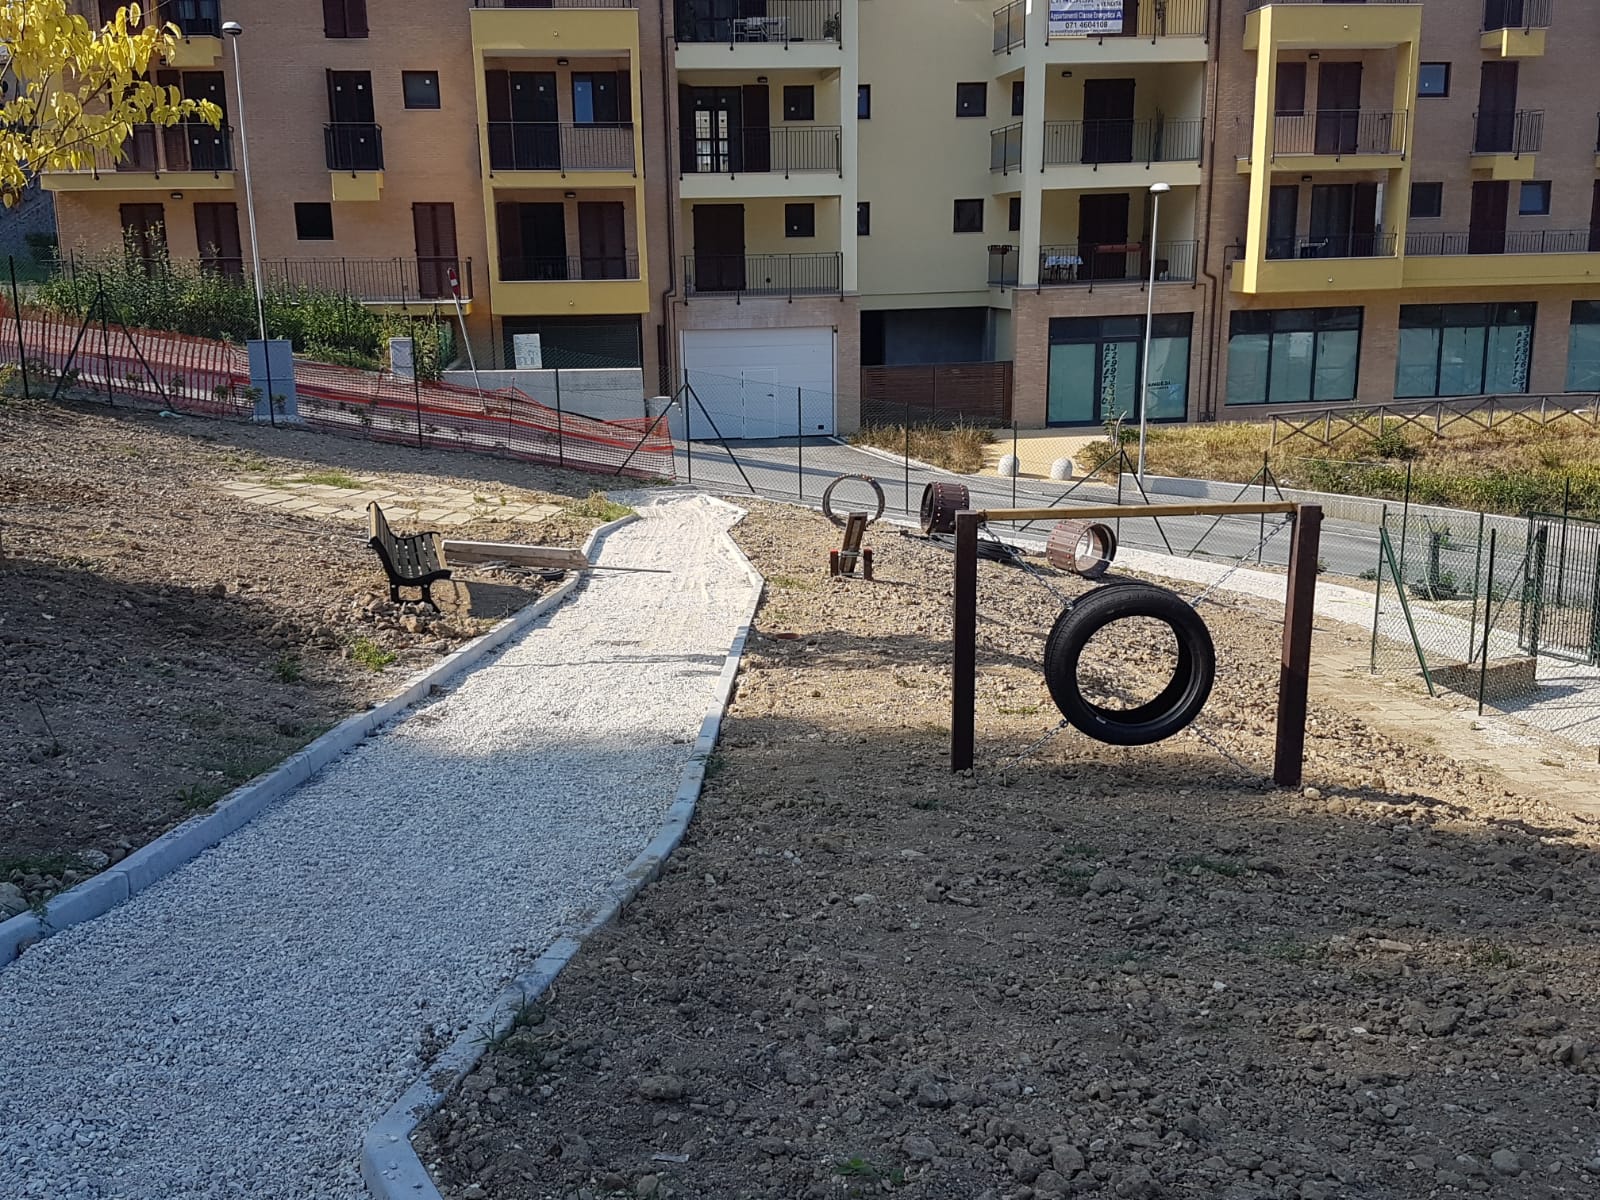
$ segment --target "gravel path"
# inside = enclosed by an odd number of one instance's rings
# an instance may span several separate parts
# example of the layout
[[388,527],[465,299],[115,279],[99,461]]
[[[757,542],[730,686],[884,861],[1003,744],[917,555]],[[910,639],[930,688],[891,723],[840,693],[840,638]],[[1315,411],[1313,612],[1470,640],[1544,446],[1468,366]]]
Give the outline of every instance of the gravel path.
[[362,1131],[424,1068],[429,1054],[465,1027],[504,981],[580,914],[653,835],[668,807],[752,587],[725,533],[737,510],[702,498],[658,506],[605,541],[601,563],[671,569],[664,574],[596,573],[581,592],[442,698],[372,739],[237,835],[113,913],[38,945],[0,976],[0,1193],[58,1200],[140,1200],[176,1196],[300,1200],[364,1195],[355,1166]]

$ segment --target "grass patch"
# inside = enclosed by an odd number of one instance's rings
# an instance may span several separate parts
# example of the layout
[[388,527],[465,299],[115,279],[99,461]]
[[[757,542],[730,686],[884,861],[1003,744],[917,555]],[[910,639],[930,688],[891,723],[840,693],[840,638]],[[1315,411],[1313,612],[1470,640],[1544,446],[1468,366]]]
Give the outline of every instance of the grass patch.
[[0,880],[7,880],[14,875],[26,876],[35,874],[59,876],[69,870],[87,870],[86,865],[75,855],[68,853],[51,852],[31,855],[16,855],[0,857]]
[[351,490],[360,490],[367,486],[365,482],[342,470],[336,469],[326,469],[299,475],[295,481],[298,482]]
[[274,677],[282,683],[296,683],[303,677],[303,669],[300,660],[294,656],[286,653],[280,655],[275,661],[271,669]]
[[853,1155],[849,1158],[837,1160],[834,1165],[834,1173],[842,1178],[859,1179],[896,1186],[904,1185],[906,1177],[903,1168],[882,1165],[874,1162],[860,1155]]
[[610,522],[632,514],[634,509],[610,500],[603,491],[593,491],[583,500],[573,502],[567,506],[567,511],[572,515],[602,522]]
[[1227,859],[1221,859],[1203,855],[1197,856],[1174,858],[1170,864],[1173,869],[1185,873],[1191,873],[1197,870],[1207,872],[1234,879],[1243,873],[1243,869],[1239,864]]
[[396,654],[384,648],[370,638],[364,636],[356,639],[350,646],[350,656],[353,661],[375,672],[382,670],[396,661]]
[[819,585],[813,580],[780,574],[767,577],[767,582],[771,587],[784,590],[816,591]]
[[961,424],[948,428],[927,424],[909,426],[901,425],[867,425],[850,438],[853,444],[870,446],[898,455],[909,453],[911,457],[957,473],[977,473],[983,469],[985,462],[984,448],[996,441],[993,430]]
[[233,785],[222,781],[205,781],[187,785],[177,791],[176,798],[181,807],[187,811],[196,811],[209,807],[229,791]]
[[1496,970],[1511,970],[1521,965],[1521,960],[1507,947],[1498,943],[1472,947],[1470,954],[1470,959],[1474,966]]

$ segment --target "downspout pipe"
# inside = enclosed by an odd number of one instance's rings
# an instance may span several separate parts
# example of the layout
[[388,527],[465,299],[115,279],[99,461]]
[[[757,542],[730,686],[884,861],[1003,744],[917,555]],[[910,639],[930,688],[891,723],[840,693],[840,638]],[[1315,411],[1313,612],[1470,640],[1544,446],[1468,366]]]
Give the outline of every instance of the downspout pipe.
[[1216,391],[1220,353],[1219,344],[1222,284],[1220,277],[1210,270],[1211,259],[1213,219],[1215,207],[1215,176],[1218,136],[1218,112],[1220,101],[1220,56],[1223,0],[1210,0],[1208,48],[1208,84],[1211,95],[1207,122],[1206,155],[1205,215],[1199,270],[1208,283],[1205,344],[1207,352],[1201,417],[1216,420]]

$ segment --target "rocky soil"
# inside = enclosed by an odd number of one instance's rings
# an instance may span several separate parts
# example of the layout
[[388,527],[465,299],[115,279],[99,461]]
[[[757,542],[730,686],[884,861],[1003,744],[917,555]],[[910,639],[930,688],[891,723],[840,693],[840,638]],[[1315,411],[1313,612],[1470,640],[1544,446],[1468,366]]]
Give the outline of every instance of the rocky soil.
[[576,499],[588,496],[594,479],[491,460],[205,420],[5,400],[0,406],[0,730],[0,920],[97,871],[272,765],[342,718],[397,691],[403,679],[535,598],[543,584],[525,573],[468,570],[435,590],[442,616],[414,604],[394,606],[361,522],[325,520],[241,504],[219,485],[251,474],[287,478],[330,469],[380,475],[401,487],[462,486],[497,498],[550,500],[573,507],[539,524],[472,523],[453,535],[573,545],[597,522]]
[[[1268,784],[1280,628],[1270,615],[1208,602],[1202,609],[1219,645],[1219,685],[1197,729],[1156,747],[1118,751],[1067,731],[1019,762],[1007,762],[1057,722],[1036,667],[1059,598],[1012,567],[981,564],[979,772],[958,778],[946,770],[949,559],[939,550],[876,528],[879,582],[828,583],[822,565],[838,535],[818,517],[758,504],[736,534],[769,586],[695,824],[664,876],[588,947],[415,1139],[449,1200],[603,1197],[835,1197],[1399,1200],[1484,1194],[1515,1199],[1600,1195],[1596,1060],[1599,875],[1594,826],[1520,794],[1515,781],[1403,742],[1341,708],[1340,695],[1314,694],[1306,789],[1287,793]],[[1362,635],[1319,630],[1319,653]]]

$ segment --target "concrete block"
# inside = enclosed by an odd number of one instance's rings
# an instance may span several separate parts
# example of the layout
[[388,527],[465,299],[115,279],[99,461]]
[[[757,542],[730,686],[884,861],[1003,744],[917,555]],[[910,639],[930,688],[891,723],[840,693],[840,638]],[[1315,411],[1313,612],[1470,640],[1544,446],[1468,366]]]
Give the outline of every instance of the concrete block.
[[130,894],[128,879],[119,870],[113,869],[101,873],[69,890],[49,899],[41,926],[42,933],[46,936],[101,915],[127,900]]
[[31,912],[25,912],[0,923],[0,967],[11,962],[30,946],[41,940],[44,935],[36,916]]

